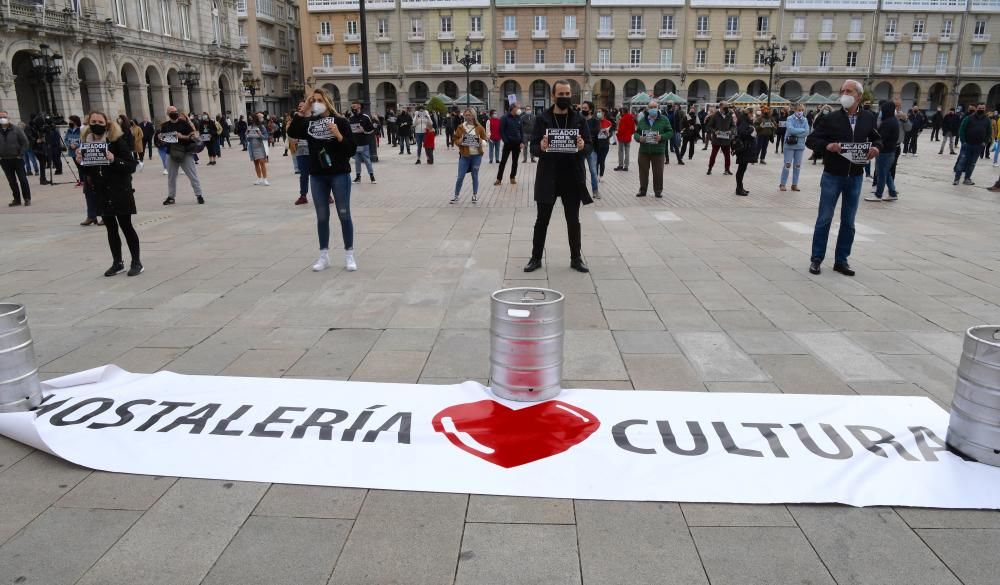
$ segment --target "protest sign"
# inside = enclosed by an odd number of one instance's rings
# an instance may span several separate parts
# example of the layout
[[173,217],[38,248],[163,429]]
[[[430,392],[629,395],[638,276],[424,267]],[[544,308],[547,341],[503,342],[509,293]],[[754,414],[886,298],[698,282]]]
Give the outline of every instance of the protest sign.
[[547,152],[552,153],[574,153],[578,152],[577,141],[579,134],[579,129],[569,129],[547,128],[548,147]]
[[871,142],[865,142],[861,143],[840,143],[840,155],[855,164],[865,164],[868,160],[868,153],[871,147]]
[[104,142],[86,142],[80,144],[81,162],[81,166],[105,166],[111,164],[107,157],[108,147],[108,143]]

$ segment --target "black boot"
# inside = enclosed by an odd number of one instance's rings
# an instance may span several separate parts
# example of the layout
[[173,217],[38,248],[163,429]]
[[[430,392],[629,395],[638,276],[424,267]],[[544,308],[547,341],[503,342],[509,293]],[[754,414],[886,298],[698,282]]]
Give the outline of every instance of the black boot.
[[582,229],[580,223],[567,226],[568,240],[571,257],[571,267],[575,270],[585,273],[590,271],[582,259],[581,249],[582,245]]

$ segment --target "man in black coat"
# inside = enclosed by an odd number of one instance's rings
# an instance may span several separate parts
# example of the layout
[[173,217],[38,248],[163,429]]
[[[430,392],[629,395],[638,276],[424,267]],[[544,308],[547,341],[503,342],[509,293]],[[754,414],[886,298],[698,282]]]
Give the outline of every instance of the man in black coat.
[[842,196],[840,227],[836,244],[834,270],[848,276],[855,275],[848,262],[855,234],[855,216],[858,208],[865,164],[849,160],[842,155],[842,145],[870,142],[867,161],[877,157],[883,146],[878,132],[876,116],[870,112],[859,109],[863,87],[861,83],[853,80],[846,80],[840,90],[842,109],[817,118],[812,132],[806,140],[806,147],[823,156],[824,170],[820,184],[821,190],[818,214],[813,237],[810,269],[810,274],[820,274],[837,200]]
[[954,108],[950,108],[949,112],[943,117],[942,124],[942,130],[944,139],[938,153],[942,155],[946,144],[949,148],[950,154],[955,155],[956,153],[954,149],[959,128],[959,117]]
[[[557,197],[561,197],[566,220],[572,268],[580,272],[589,272],[581,254],[582,238],[579,216],[580,205],[593,203],[586,186],[584,163],[584,149],[592,142],[585,119],[571,109],[572,90],[569,81],[559,80],[553,84],[552,94],[554,105],[536,116],[533,134],[530,145],[532,155],[539,160],[535,180],[534,197],[538,211],[534,230],[532,256],[524,268],[524,272],[531,272],[541,267],[547,230]],[[549,129],[576,131],[576,153],[550,152]]]
[[942,127],[944,117],[941,111],[940,107],[936,107],[933,115],[930,120],[932,130],[931,135],[931,141],[940,141],[940,131]]
[[413,126],[413,119],[407,109],[401,109],[397,118],[396,134],[400,150],[398,153],[402,155],[405,147],[406,154],[410,154],[410,138],[412,134]]

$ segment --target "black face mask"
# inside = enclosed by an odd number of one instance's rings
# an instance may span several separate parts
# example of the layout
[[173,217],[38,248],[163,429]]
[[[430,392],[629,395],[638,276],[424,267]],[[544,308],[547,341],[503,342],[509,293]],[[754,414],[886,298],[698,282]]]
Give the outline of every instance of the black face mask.
[[89,127],[91,133],[97,136],[101,136],[105,134],[106,130],[106,125],[99,125],[91,124]]
[[179,114],[175,112],[173,113],[169,113],[168,116],[171,120],[175,120],[178,119],[179,115]]
[[571,99],[568,97],[557,97],[555,101],[557,107],[561,109],[569,109],[571,105]]

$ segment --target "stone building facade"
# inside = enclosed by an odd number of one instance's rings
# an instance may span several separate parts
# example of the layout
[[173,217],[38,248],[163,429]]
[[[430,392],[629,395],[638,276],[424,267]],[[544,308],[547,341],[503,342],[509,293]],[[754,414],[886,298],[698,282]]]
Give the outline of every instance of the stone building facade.
[[[470,93],[497,108],[512,94],[522,102],[550,103],[549,89],[556,78],[570,79],[577,99],[593,99],[601,104],[619,105],[638,92],[664,93],[671,90],[690,101],[715,102],[738,91],[763,94],[768,83],[769,68],[756,60],[756,49],[773,37],[788,48],[786,60],[774,68],[773,91],[792,99],[815,93],[829,95],[843,79],[858,78],[878,97],[900,96],[905,105],[944,106],[980,100],[1000,104],[1000,0],[366,0],[370,81],[373,105],[378,112],[388,105],[419,103],[436,93],[465,94],[465,68],[454,62],[454,49],[469,43],[482,54],[482,64],[470,71]],[[300,4],[306,84],[329,87],[343,103],[360,95],[360,38],[356,0],[305,0]]]
[[294,0],[235,0],[238,23],[239,44],[245,50],[248,64],[243,76],[260,79],[260,87],[253,97],[247,95],[246,109],[251,111],[286,112],[293,108],[295,88],[303,82],[301,64],[299,24],[299,11]]
[[[137,119],[164,120],[167,106],[172,104],[185,111],[217,113],[240,110],[243,103],[242,74],[245,56],[239,47],[234,0],[51,0],[39,2],[12,0],[0,9],[0,107],[9,111],[15,119],[26,119],[33,113],[83,114],[97,109],[113,116],[122,113]],[[50,53],[58,53],[64,58],[61,73],[53,78],[50,91],[47,83],[32,67],[31,57],[41,43],[48,44]],[[181,72],[189,69],[199,74],[197,85],[183,85]]]

